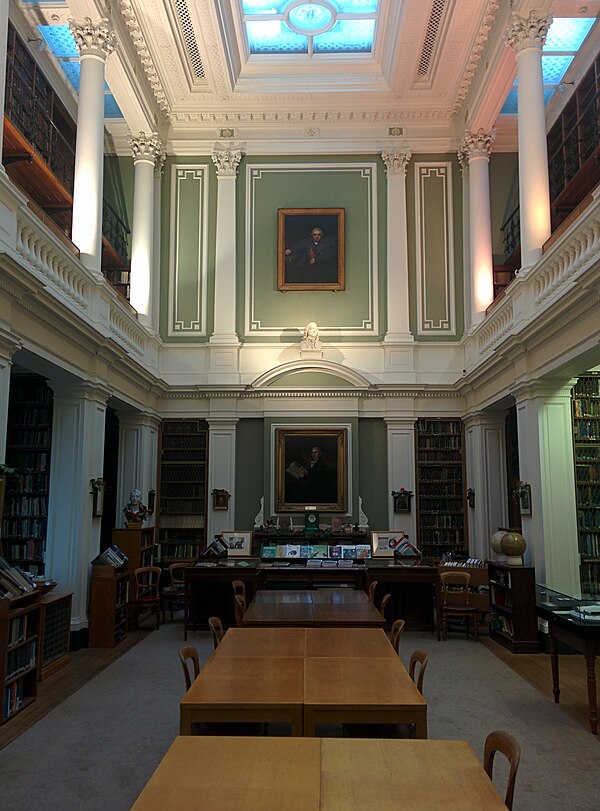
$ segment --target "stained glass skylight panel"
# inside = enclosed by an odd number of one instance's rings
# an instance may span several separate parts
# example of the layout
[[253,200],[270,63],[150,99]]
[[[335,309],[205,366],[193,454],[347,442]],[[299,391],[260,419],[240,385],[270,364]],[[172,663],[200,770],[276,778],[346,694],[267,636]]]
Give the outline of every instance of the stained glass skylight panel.
[[372,53],[380,0],[282,0],[239,0],[250,54],[319,54]]

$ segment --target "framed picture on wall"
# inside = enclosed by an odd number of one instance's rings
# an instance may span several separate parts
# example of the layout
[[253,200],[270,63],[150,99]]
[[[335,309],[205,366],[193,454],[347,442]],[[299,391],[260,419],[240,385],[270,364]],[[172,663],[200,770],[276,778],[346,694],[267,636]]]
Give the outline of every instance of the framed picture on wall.
[[247,556],[251,554],[252,533],[248,531],[222,531],[221,536],[228,549],[228,556]]
[[347,452],[348,440],[346,428],[317,429],[303,428],[278,428],[275,435],[276,453],[276,488],[275,499],[277,512],[292,512],[303,511],[309,506],[320,512],[347,512],[347,485],[348,467]]
[[345,289],[345,210],[341,208],[283,208],[278,210],[278,268],[277,289],[281,291],[305,291],[332,290],[339,291]]

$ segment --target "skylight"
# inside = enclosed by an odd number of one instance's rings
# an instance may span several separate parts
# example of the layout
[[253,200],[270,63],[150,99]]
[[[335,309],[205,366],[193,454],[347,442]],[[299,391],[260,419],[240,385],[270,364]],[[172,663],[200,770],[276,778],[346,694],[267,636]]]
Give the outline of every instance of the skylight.
[[281,55],[298,54],[310,56],[318,54],[368,54],[372,52],[378,14],[379,0],[289,0],[240,0],[243,22],[250,55],[275,54]]
[[[542,69],[544,88],[544,99],[546,104],[556,90],[560,89],[561,82],[568,68],[585,39],[596,19],[595,18],[555,18],[550,27],[542,52]],[[518,110],[517,95],[518,76],[501,110],[501,114],[509,114],[516,115]]]
[[[80,66],[79,55],[76,44],[69,27],[62,25],[42,25],[38,27],[46,44],[56,59],[74,90],[79,93],[80,73]],[[107,84],[105,82],[104,103],[104,117],[112,119],[123,118],[123,115]]]

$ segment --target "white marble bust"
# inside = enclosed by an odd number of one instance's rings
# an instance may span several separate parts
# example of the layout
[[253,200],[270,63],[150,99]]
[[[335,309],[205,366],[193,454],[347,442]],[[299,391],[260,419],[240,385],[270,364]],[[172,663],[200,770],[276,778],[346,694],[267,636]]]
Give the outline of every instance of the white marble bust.
[[307,323],[303,334],[303,338],[300,344],[300,348],[303,350],[318,350],[322,349],[322,343],[319,339],[319,332],[318,325],[313,321]]

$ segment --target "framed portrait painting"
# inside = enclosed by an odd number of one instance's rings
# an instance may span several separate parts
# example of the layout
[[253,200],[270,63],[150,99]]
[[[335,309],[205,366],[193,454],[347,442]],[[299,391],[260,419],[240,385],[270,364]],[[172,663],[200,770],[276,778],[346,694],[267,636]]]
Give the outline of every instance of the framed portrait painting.
[[278,270],[277,289],[281,291],[307,291],[330,290],[339,291],[345,289],[345,210],[341,208],[283,208],[278,210]]
[[281,512],[304,511],[308,505],[321,512],[347,512],[347,484],[348,466],[347,453],[348,441],[346,428],[317,429],[303,428],[278,428],[275,435],[276,453],[276,511]]

